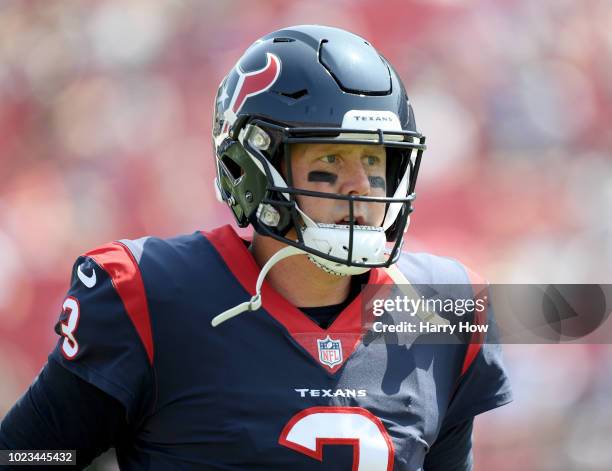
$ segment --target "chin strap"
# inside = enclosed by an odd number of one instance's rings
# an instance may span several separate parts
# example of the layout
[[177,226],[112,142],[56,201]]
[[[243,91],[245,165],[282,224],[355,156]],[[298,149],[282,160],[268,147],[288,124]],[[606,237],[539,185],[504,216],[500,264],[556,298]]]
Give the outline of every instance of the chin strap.
[[214,328],[215,327],[228,320],[246,311],[254,311],[259,309],[262,305],[262,301],[261,288],[264,280],[267,274],[273,265],[286,258],[295,255],[305,254],[307,252],[292,246],[287,246],[274,254],[265,264],[262,268],[258,276],[256,284],[256,294],[248,301],[242,303],[219,314],[212,319],[211,324]]

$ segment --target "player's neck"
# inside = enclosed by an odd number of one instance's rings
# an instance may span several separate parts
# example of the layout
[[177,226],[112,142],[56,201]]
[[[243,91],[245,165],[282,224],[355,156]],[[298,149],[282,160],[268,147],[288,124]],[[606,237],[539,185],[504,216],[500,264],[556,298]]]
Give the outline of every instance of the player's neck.
[[[304,254],[287,258],[277,263],[267,275],[266,280],[275,290],[296,307],[311,307],[331,305],[342,303],[346,298],[350,290],[350,277],[334,275],[327,273],[310,262]],[[257,264],[262,268],[266,261],[286,245],[271,238],[255,234],[250,249]]]

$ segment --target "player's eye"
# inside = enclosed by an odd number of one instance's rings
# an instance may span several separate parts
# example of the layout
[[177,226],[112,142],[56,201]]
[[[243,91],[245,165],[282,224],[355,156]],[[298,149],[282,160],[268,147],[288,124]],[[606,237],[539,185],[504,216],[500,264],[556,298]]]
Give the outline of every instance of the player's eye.
[[363,157],[363,162],[368,166],[376,166],[380,165],[381,161],[381,157],[370,155],[368,155]]
[[333,164],[337,162],[337,155],[333,154],[328,154],[330,155],[326,155],[320,158],[320,160],[324,162],[324,163]]

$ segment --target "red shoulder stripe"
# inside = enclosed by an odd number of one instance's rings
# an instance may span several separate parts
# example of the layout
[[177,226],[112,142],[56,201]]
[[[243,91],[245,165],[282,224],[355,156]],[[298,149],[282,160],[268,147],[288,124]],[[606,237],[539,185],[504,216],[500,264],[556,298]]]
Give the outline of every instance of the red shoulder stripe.
[[111,242],[84,254],[91,258],[108,273],[117,292],[145,348],[150,363],[152,364],[154,353],[151,324],[147,301],[143,282],[138,264],[129,249],[120,242]]
[[[476,358],[481,349],[484,342],[485,336],[485,332],[476,332],[473,333],[468,346],[461,371],[461,375],[467,372],[467,371]],[[486,307],[488,304],[486,299],[487,295],[487,281],[479,275],[468,268],[464,267],[465,268],[473,290],[474,299],[483,299]],[[474,324],[484,325],[487,323],[488,313],[488,308],[486,308],[482,311],[475,310]]]

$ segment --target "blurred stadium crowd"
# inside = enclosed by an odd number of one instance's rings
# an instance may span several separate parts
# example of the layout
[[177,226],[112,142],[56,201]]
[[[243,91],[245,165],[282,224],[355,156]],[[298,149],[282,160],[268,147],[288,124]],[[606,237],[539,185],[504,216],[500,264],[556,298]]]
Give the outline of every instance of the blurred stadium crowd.
[[[102,0],[96,2],[25,0],[0,1],[0,418],[35,376],[56,340],[53,330],[74,259],[82,252],[110,240],[151,234],[165,236],[230,222],[229,212],[214,199],[210,131],[212,106],[218,83],[254,38],[289,24],[320,23],[346,28],[368,38],[396,67],[406,83],[421,131],[428,137],[415,211],[406,244],[409,250],[425,250],[458,258],[496,282],[612,282],[612,3],[608,0],[387,0],[288,1]],[[477,469],[514,470],[598,471],[612,469],[611,431],[612,351],[611,345],[515,346],[505,347],[516,395],[515,403],[481,418],[476,429]]]

